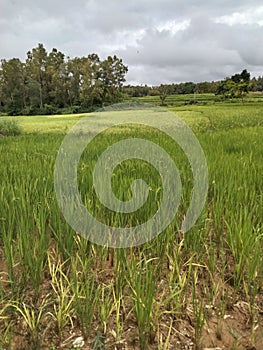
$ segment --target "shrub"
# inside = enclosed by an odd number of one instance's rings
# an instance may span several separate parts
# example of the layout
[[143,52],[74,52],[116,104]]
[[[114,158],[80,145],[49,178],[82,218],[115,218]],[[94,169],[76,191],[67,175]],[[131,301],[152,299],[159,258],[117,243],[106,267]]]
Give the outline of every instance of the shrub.
[[37,108],[33,106],[28,106],[24,108],[23,109],[21,112],[22,115],[33,116],[31,115],[35,115],[39,114],[36,112],[38,112],[38,108]]
[[44,104],[44,105],[43,109],[40,109],[40,114],[47,115],[52,115],[57,114],[57,108],[55,106],[47,104]]
[[74,105],[72,106],[66,107],[62,109],[61,108],[61,113],[64,114],[75,114],[80,113],[82,112],[81,108],[82,107],[78,105]]
[[0,134],[6,136],[14,136],[18,135],[22,133],[22,129],[21,128],[17,122],[13,120],[0,120]]
[[6,108],[6,111],[9,116],[16,116],[21,114],[21,108],[20,108],[17,106],[13,104],[12,104]]

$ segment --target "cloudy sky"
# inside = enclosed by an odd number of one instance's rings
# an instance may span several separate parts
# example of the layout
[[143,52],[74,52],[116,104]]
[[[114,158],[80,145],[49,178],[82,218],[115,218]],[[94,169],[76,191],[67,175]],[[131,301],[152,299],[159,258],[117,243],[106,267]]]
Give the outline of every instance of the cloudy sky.
[[127,83],[156,85],[162,83],[190,81],[218,80],[247,68],[255,76],[263,75],[263,3],[259,0],[92,0],[0,0],[0,58],[18,57],[24,61],[27,51],[41,43],[50,51],[54,46],[70,57],[83,56],[93,52],[98,53],[101,58],[115,54],[122,58],[129,68]]

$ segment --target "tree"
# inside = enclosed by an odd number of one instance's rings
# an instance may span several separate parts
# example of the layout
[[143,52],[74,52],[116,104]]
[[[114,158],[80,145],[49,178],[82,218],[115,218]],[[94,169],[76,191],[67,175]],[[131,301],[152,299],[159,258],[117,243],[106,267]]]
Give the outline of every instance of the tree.
[[65,55],[54,47],[51,52],[48,54],[46,62],[46,74],[47,94],[47,98],[46,102],[57,107],[65,107],[67,104],[67,93],[66,84],[67,76],[65,60],[64,61]]
[[232,98],[236,97],[237,86],[235,82],[230,78],[226,78],[220,85],[219,83],[216,93],[217,95],[221,95],[225,98]]
[[106,101],[112,101],[116,102],[119,97],[119,93],[122,86],[125,81],[125,75],[128,71],[128,67],[124,65],[122,60],[115,55],[112,57],[108,55],[107,59],[101,62],[99,70],[99,79],[102,83],[103,93],[103,99]]
[[256,92],[263,92],[263,77],[260,76],[257,78],[254,77],[250,82],[250,86],[249,86],[251,91]]
[[113,57],[108,56],[106,60],[101,61],[98,55],[93,53],[85,57],[66,58],[62,52],[54,48],[48,53],[43,44],[38,44],[38,46],[27,52],[26,62],[22,62],[18,59],[2,60],[0,70],[0,107],[11,114],[17,114],[22,113],[31,114],[36,113],[47,114],[55,112],[60,108],[71,108],[72,111],[87,111],[94,107],[101,106],[105,103],[112,103],[118,101],[122,96],[121,89],[123,85],[128,68],[123,64],[122,60],[115,55]]
[[245,69],[245,71],[244,69],[240,75],[242,83],[243,82],[249,83],[250,81],[250,76],[251,76],[249,72]]
[[43,44],[38,44],[38,47],[32,49],[32,51],[28,51],[27,54],[26,66],[28,75],[29,82],[31,82],[30,87],[31,90],[29,95],[34,96],[36,92],[35,89],[38,88],[39,98],[39,106],[42,110],[46,95],[44,90],[47,86],[47,58],[48,58],[46,49],[44,48]]
[[10,60],[1,59],[0,81],[1,101],[5,108],[8,113],[12,114],[16,114],[25,106],[26,102],[26,94],[27,96],[26,87],[25,66],[18,58],[14,58]]
[[161,104],[163,106],[165,105],[165,101],[167,97],[167,86],[163,85],[160,85],[159,90],[160,94]]
[[225,98],[234,98],[241,97],[243,102],[244,97],[248,92],[250,80],[250,74],[245,68],[240,74],[236,74],[231,77],[232,78],[227,78],[218,85],[216,92],[217,95],[221,95]]
[[81,71],[81,59],[77,57],[68,60],[67,65],[67,90],[70,106],[80,104],[80,91]]

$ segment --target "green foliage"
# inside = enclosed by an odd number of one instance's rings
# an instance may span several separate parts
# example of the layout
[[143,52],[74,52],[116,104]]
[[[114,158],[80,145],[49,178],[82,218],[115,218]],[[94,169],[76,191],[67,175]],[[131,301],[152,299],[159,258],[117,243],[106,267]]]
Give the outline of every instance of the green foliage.
[[47,52],[43,44],[39,44],[38,46],[27,52],[27,60],[23,62],[16,58],[9,60],[1,59],[0,78],[0,111],[5,112],[9,115],[32,115],[36,114],[41,115],[45,115],[58,114],[61,110],[69,108],[74,110],[76,106],[80,106],[81,111],[86,112],[102,106],[120,101],[122,99],[121,88],[124,82],[128,68],[123,64],[122,60],[115,55],[113,57],[109,56],[103,61],[95,54],[88,55],[87,57],[65,58],[64,54],[53,47],[52,52]]
[[168,90],[166,86],[165,85],[161,85],[159,89],[160,93],[160,95],[161,105],[163,106],[165,105],[165,101],[167,97],[167,90]]
[[0,120],[0,134],[4,135],[5,136],[16,136],[21,134],[22,132],[22,130],[20,126],[16,121],[12,120]]
[[93,343],[92,347],[92,350],[103,350],[107,349],[105,347],[105,335],[99,332],[98,333],[94,339],[93,338],[92,345]]
[[162,84],[159,86],[149,86],[145,85],[137,86],[124,86],[122,90],[126,94],[130,97],[158,96],[162,95],[162,90],[165,89],[167,95],[184,95],[197,93],[198,94],[206,94],[215,93],[220,82],[216,82],[212,81],[213,82],[204,82],[196,83],[190,82],[167,84]]
[[232,78],[227,78],[219,84],[216,93],[217,95],[221,95],[225,98],[236,98],[238,97],[243,99],[244,95],[248,93],[250,80],[250,73],[247,72],[247,70],[243,70],[240,74],[236,74],[231,77]]

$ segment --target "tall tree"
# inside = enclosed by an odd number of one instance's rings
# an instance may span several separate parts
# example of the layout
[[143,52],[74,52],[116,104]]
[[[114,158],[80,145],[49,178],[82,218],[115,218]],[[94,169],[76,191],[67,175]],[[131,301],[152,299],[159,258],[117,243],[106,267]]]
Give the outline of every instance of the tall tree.
[[66,68],[64,58],[66,56],[55,48],[48,54],[47,61],[46,69],[47,91],[48,94],[47,99],[47,103],[53,105],[57,107],[63,107],[67,104],[66,81]]
[[[42,110],[44,102],[46,98],[47,80],[47,59],[48,57],[47,52],[43,45],[44,44],[38,44],[38,46],[27,53],[26,68],[27,66],[28,78],[31,83],[30,86],[30,90],[37,88],[39,93],[39,106]],[[32,95],[34,95],[36,91],[31,91]]]
[[70,105],[76,105],[80,103],[80,95],[81,75],[82,65],[81,58],[76,57],[68,60],[67,65],[67,72],[68,76],[67,89]]
[[104,90],[103,97],[106,99],[115,99],[118,95],[119,90],[122,86],[125,80],[125,75],[128,71],[128,67],[124,65],[122,60],[115,55],[113,57],[109,56],[105,60],[101,62],[100,69],[100,78],[103,84],[103,92]]
[[25,112],[29,114],[34,113],[53,113],[59,108],[70,107],[72,111],[80,110],[87,111],[92,107],[115,102],[120,96],[120,90],[125,79],[125,75],[128,69],[117,56],[109,56],[106,60],[101,61],[98,55],[94,53],[84,57],[66,58],[63,53],[54,48],[48,53],[43,44],[38,44],[38,46],[27,52],[27,57],[25,63],[15,58],[9,61],[2,59],[0,73],[0,105],[8,111],[15,107],[17,113]]
[[26,87],[25,66],[18,58],[14,58],[10,60],[4,60],[6,59],[1,60],[0,79],[1,101],[6,107],[8,111],[14,113],[25,106],[26,102],[26,94],[27,96]]

